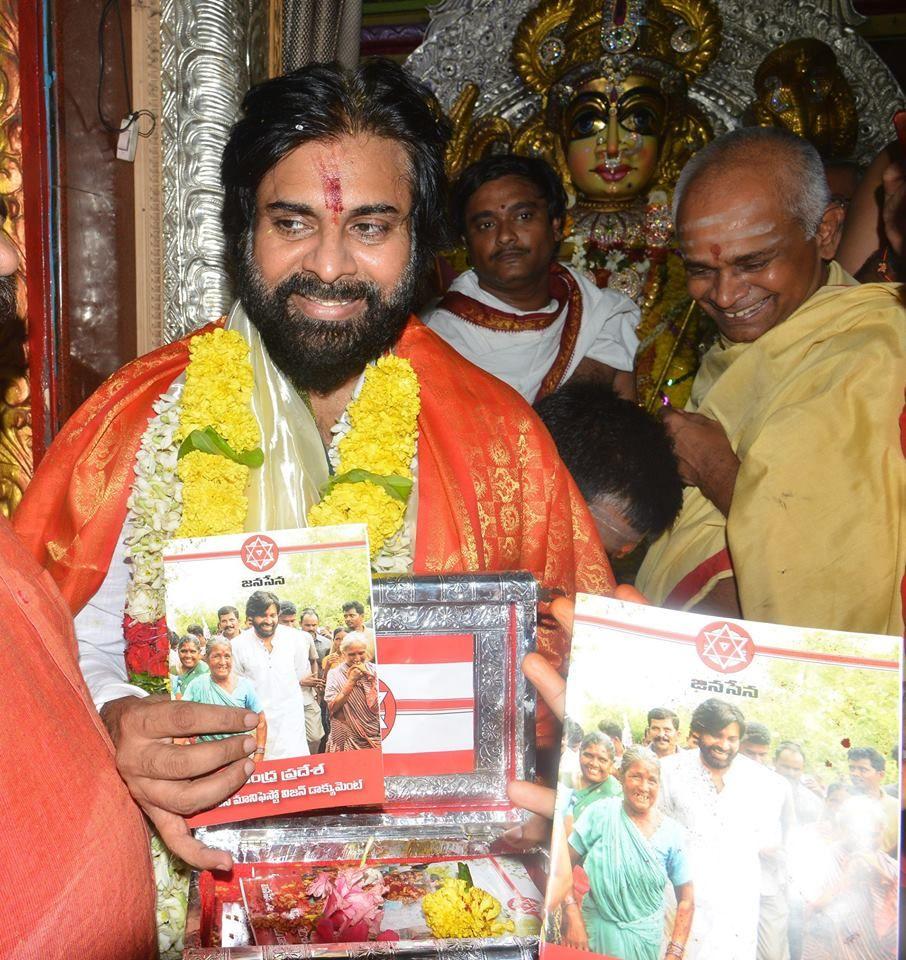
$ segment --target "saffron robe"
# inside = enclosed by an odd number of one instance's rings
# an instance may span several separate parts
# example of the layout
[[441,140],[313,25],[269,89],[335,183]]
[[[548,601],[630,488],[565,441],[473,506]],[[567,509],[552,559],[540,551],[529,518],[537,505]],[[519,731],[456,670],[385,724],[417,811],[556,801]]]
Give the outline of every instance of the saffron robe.
[[692,609],[723,578],[735,575],[743,616],[751,620],[880,634],[903,634],[900,582],[906,562],[906,463],[902,455],[899,423],[906,380],[906,316],[897,286],[889,284],[858,285],[835,263],[831,263],[828,282],[787,319],[751,343],[717,344],[704,356],[687,409],[716,420],[722,425],[741,463],[727,519],[697,488],[686,488],[682,511],[674,527],[650,548],[635,584],[653,604]]
[[141,814],[115,768],[114,749],[79,671],[71,614],[54,583],[18,543],[7,520],[0,518],[0,613],[4,627],[0,639],[0,674],[3,678],[4,702],[12,719],[10,748],[0,751],[0,789],[4,807],[0,843],[0,896],[4,907],[0,927],[0,956],[27,960],[51,960],[75,955],[98,960],[143,960],[157,956],[154,880],[147,832]]
[[[546,430],[525,402],[511,388],[473,366],[413,316],[393,352],[411,362],[420,383],[421,407],[418,424],[419,504],[414,562],[415,574],[528,570],[545,586],[572,596],[578,591],[609,595],[613,589],[612,573],[588,510]],[[136,453],[156,401],[189,363],[186,339],[132,361],[101,386],[68,421],[40,465],[15,515],[15,528],[40,564],[51,573],[76,614],[102,584],[125,519]],[[569,640],[555,627],[542,620],[537,647],[557,669],[564,669]],[[553,743],[553,723],[539,708],[539,744]]]

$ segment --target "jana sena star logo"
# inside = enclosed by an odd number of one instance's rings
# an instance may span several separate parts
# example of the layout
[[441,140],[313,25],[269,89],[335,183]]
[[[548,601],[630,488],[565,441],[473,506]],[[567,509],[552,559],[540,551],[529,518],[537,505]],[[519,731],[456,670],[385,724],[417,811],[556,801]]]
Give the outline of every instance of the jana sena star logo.
[[247,538],[240,549],[240,556],[243,563],[248,569],[261,573],[271,569],[276,563],[279,556],[279,548],[275,541],[267,536],[260,534]]
[[709,667],[722,673],[734,673],[745,669],[752,662],[755,652],[754,642],[747,632],[737,624],[722,621],[708,624],[700,632],[696,638],[696,649],[701,660]]
[[380,678],[378,681],[378,705],[380,724],[381,738],[385,739],[393,728],[395,722],[397,711],[397,706],[395,698],[392,692]]

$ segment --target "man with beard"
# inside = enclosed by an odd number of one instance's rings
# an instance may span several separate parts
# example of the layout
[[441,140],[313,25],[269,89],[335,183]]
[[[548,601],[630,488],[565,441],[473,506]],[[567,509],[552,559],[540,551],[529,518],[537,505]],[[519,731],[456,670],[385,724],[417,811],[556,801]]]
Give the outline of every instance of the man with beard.
[[[332,66],[314,65],[259,85],[249,92],[223,155],[223,222],[229,258],[238,276],[239,300],[225,324],[249,342],[254,382],[250,405],[260,429],[265,464],[251,473],[245,530],[302,526],[330,476],[326,451],[369,363],[391,351],[410,365],[419,388],[415,483],[400,567],[417,573],[528,570],[554,592],[612,592],[611,572],[590,517],[551,440],[528,407],[505,386],[472,366],[411,315],[418,286],[447,237],[443,217],[443,150],[450,131],[433,96],[390,61],[371,61],[349,75]],[[105,597],[125,598],[129,573],[121,546],[135,460],[154,402],[170,389],[189,361],[187,340],[135,361],[100,388],[61,433],[38,470],[17,516],[17,526],[35,554],[57,580],[77,611],[102,587]],[[139,693],[125,682],[119,629],[124,603],[110,601],[102,622],[80,624],[95,700]],[[539,630],[538,647],[558,668],[563,664],[567,638],[546,621]],[[549,718],[539,730],[541,744],[554,744]]]
[[[157,956],[154,880],[147,830],[139,805],[144,808],[170,846],[193,865],[228,870],[232,859],[222,851],[208,850],[190,835],[181,816],[220,802],[240,787],[254,767],[247,757],[254,748],[251,738],[239,735],[230,742],[175,748],[170,742],[181,730],[194,735],[217,729],[239,733],[252,727],[247,711],[158,700],[132,701],[139,707],[112,715],[109,737],[79,670],[71,613],[53,580],[23,548],[6,519],[0,516],[0,614],[3,624],[0,664],[12,732],[0,754],[0,793],[3,797],[4,819],[0,839],[0,900],[4,905],[0,937],[0,957],[44,958],[74,953],[95,958]],[[17,252],[0,230],[0,323],[15,322]],[[178,750],[182,774],[194,781],[167,782]],[[153,782],[147,770],[158,770]]]
[[[237,675],[247,678],[253,686],[267,720],[267,740],[264,759],[272,760],[303,756],[316,751],[323,729],[314,740],[314,750],[308,735],[307,699],[303,693],[320,683],[312,673],[308,653],[307,635],[298,630],[278,623],[280,599],[274,594],[260,589],[251,594],[246,603],[246,616],[250,625],[232,644],[233,666]],[[320,712],[312,695],[317,721],[320,729]]]
[[695,915],[685,955],[688,960],[755,960],[758,936],[762,857],[776,858],[783,842],[783,818],[788,792],[782,780],[765,767],[737,753],[746,729],[744,716],[736,705],[712,697],[697,706],[690,723],[699,736],[699,748],[679,752],[662,761],[660,803],[665,813],[680,822],[689,831],[689,849],[696,902]]

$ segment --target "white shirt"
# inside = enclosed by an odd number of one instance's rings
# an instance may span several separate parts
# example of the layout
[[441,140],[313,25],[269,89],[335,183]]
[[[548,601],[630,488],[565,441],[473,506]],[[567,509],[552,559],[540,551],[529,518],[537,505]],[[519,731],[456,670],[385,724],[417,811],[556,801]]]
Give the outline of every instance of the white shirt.
[[261,701],[267,722],[268,732],[265,756],[267,760],[308,755],[309,751],[305,734],[304,704],[305,700],[299,681],[310,675],[311,669],[308,657],[308,635],[283,625],[276,626],[269,651],[251,628],[244,631],[232,642],[233,667],[236,674],[247,678],[253,685]]
[[[496,331],[477,326],[444,309],[436,308],[426,311],[423,317],[425,323],[462,355],[476,365],[512,386],[530,403],[534,402],[540,387],[558,353],[568,307],[564,306],[556,320],[544,330]],[[572,357],[561,380],[561,385],[572,375],[582,359],[587,357],[622,371],[632,371],[638,343],[636,329],[640,321],[640,309],[631,299],[615,291],[599,288],[582,274],[567,266],[566,268],[578,284],[582,298],[582,318],[578,337]],[[520,311],[482,289],[473,269],[457,276],[450,288],[484,304],[517,316],[529,313],[558,313],[557,301],[553,300],[541,311]]]
[[145,691],[128,683],[124,657],[125,643],[123,629],[126,590],[129,582],[130,569],[126,561],[125,537],[131,532],[131,525],[125,524],[118,541],[106,577],[98,590],[74,619],[76,637],[78,642],[80,668],[98,711],[108,701],[129,695],[143,697],[147,695]]
[[723,775],[723,788],[719,793],[707,769],[702,763],[698,748],[666,757],[661,763],[661,784],[658,802],[664,812],[685,827],[689,835],[689,853],[695,897],[693,924],[685,955],[690,960],[755,960],[762,871],[759,850],[778,845],[784,800],[789,794],[778,775],[744,756],[738,754]]

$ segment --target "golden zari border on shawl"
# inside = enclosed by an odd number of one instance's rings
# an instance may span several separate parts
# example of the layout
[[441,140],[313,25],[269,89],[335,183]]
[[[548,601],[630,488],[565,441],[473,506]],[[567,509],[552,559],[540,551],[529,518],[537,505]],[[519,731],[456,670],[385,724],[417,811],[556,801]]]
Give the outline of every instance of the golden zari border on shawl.
[[556,263],[551,266],[550,278],[552,299],[557,302],[557,309],[553,311],[513,314],[476,300],[458,291],[447,291],[437,306],[476,326],[498,332],[512,332],[537,331],[549,328],[560,316],[566,306],[567,312],[557,354],[539,389],[535,400],[539,400],[556,390],[560,384],[573,357],[581,325],[582,313],[582,299],[578,284],[566,268]]

